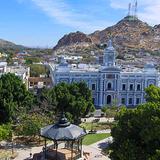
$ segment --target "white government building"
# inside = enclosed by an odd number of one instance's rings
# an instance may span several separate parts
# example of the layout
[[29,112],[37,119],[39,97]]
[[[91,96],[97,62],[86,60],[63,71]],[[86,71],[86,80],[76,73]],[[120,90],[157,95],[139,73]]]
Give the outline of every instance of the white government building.
[[153,64],[146,64],[143,69],[135,68],[122,68],[116,64],[116,51],[112,45],[111,39],[108,43],[108,47],[104,51],[104,63],[102,66],[98,65],[94,65],[80,64],[79,65],[73,64],[68,64],[63,58],[60,64],[56,65],[54,64],[50,64],[51,74],[54,86],[55,85],[61,82],[71,83],[76,82],[85,81],[87,85],[92,91],[93,101],[96,107],[102,107],[106,105],[110,105],[115,104],[119,106],[124,105],[128,107],[133,107],[144,102],[145,102],[145,94],[144,89],[152,84],[158,86],[159,75]]

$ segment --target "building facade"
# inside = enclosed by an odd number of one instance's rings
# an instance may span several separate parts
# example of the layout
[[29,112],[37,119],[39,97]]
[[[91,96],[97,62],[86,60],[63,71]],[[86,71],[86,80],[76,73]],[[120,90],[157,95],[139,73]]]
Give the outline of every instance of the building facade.
[[145,102],[145,93],[144,89],[150,85],[158,86],[158,81],[159,75],[153,64],[146,64],[143,69],[134,68],[128,67],[123,69],[116,64],[116,51],[112,45],[112,41],[109,41],[108,46],[104,51],[104,61],[103,65],[95,65],[93,66],[85,64],[68,64],[63,58],[59,65],[50,64],[51,75],[54,86],[55,85],[61,82],[71,83],[76,82],[85,81],[87,85],[92,91],[93,101],[95,106],[102,107],[106,105],[119,105],[117,106],[125,105],[128,107],[133,107],[137,105]]
[[8,67],[7,62],[0,62],[0,76],[4,75],[2,74],[12,73],[19,77],[23,82],[26,86],[28,90],[28,79],[30,76],[30,67],[22,66],[9,66]]
[[47,88],[51,88],[52,86],[52,82],[51,78],[46,77],[48,78],[44,77],[29,77],[28,80],[28,85],[30,90],[38,89]]

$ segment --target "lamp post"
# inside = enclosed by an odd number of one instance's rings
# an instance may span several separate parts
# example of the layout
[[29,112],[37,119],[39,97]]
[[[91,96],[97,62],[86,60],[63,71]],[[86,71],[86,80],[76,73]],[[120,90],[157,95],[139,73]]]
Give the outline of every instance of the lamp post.
[[12,147],[12,156],[14,153],[14,131],[17,126],[19,123],[19,119],[17,118],[15,118],[15,120],[12,125],[11,127],[12,127],[11,135]]
[[12,147],[12,156],[14,153],[14,130],[16,126],[14,125],[12,125],[12,131],[11,135]]

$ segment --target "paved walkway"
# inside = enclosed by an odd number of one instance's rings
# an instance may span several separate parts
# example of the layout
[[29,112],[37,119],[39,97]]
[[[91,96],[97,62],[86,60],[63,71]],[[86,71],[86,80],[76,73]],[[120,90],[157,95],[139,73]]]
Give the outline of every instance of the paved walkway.
[[[111,133],[111,129],[107,129],[105,130],[97,130],[96,133]],[[87,130],[87,134],[89,131],[91,130]]]
[[100,150],[101,152],[101,150],[106,148],[111,141],[112,143],[112,139],[113,140],[111,136],[107,138],[97,142],[89,146],[91,146],[95,148]]
[[90,118],[82,118],[81,121],[83,122],[87,122],[88,123],[92,122],[96,120],[98,120],[98,123],[103,122],[101,123],[110,122],[114,122],[114,118],[110,118],[102,117],[98,118],[92,117],[88,117]]
[[35,154],[36,153],[40,153],[42,150],[43,146],[38,147],[26,148],[17,149],[18,156],[14,159],[17,160],[26,160],[30,158],[30,153]]
[[[86,152],[90,153],[90,159],[88,160],[109,160],[109,158],[105,156],[101,153],[101,150],[107,147],[108,143],[112,141],[112,137],[107,137],[109,138],[104,139],[93,144],[88,146],[83,146],[83,151]],[[17,160],[26,160],[30,158],[30,153],[34,154],[36,153],[40,153],[42,150],[43,146],[37,147],[28,148],[23,146],[19,146],[19,148],[15,149],[14,149],[18,154],[18,156],[14,159]],[[102,131],[98,131],[98,133],[110,133],[110,130],[100,130]]]
[[83,151],[91,153],[90,154],[90,159],[88,160],[110,160],[109,158],[105,156],[101,153],[102,149],[106,148],[108,145],[108,143],[112,141],[112,137],[107,137],[109,138],[104,139],[93,144],[88,146],[83,146]]
[[90,155],[88,159],[86,160],[111,160],[109,158],[101,154],[101,152],[95,148],[90,146],[83,146],[83,150],[86,152],[90,153]]
[[[112,137],[109,137],[105,139],[97,142],[91,145],[87,146],[83,146],[83,151],[86,152],[90,153],[90,158],[87,160],[111,160],[108,157],[104,156],[101,152],[101,150],[107,147],[109,141],[110,142],[112,139]],[[30,155],[31,152],[33,154],[38,153],[42,151],[42,145],[41,147],[25,148],[17,149],[18,155],[15,159],[16,160],[25,160],[29,159]]]

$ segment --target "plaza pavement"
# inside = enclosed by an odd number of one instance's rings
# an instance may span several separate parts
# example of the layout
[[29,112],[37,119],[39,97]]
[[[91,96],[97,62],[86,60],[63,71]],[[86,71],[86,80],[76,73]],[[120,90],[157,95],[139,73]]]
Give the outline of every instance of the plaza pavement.
[[112,141],[112,137],[108,137],[108,138],[102,140],[88,146],[83,146],[83,151],[88,152],[90,153],[90,157],[89,160],[110,160],[108,157],[103,155],[101,151],[108,146],[108,143]]
[[[95,143],[91,145],[85,146],[84,144],[82,148],[82,149],[85,153],[86,152],[90,153],[90,156],[88,160],[111,160],[108,157],[104,156],[101,152],[101,150],[107,147],[108,143],[112,141],[112,137],[108,137],[108,138],[102,140]],[[17,160],[26,160],[30,158],[30,153],[34,154],[37,153],[41,152],[43,147],[44,146],[39,146],[41,147],[34,147],[30,148],[22,147],[16,150],[18,152],[18,156],[14,159]]]
[[94,120],[98,120],[99,123],[112,122],[114,122],[114,118],[110,118],[102,117],[98,118],[92,117],[88,117],[90,118],[82,118],[81,121],[84,122],[90,123],[94,121]]

